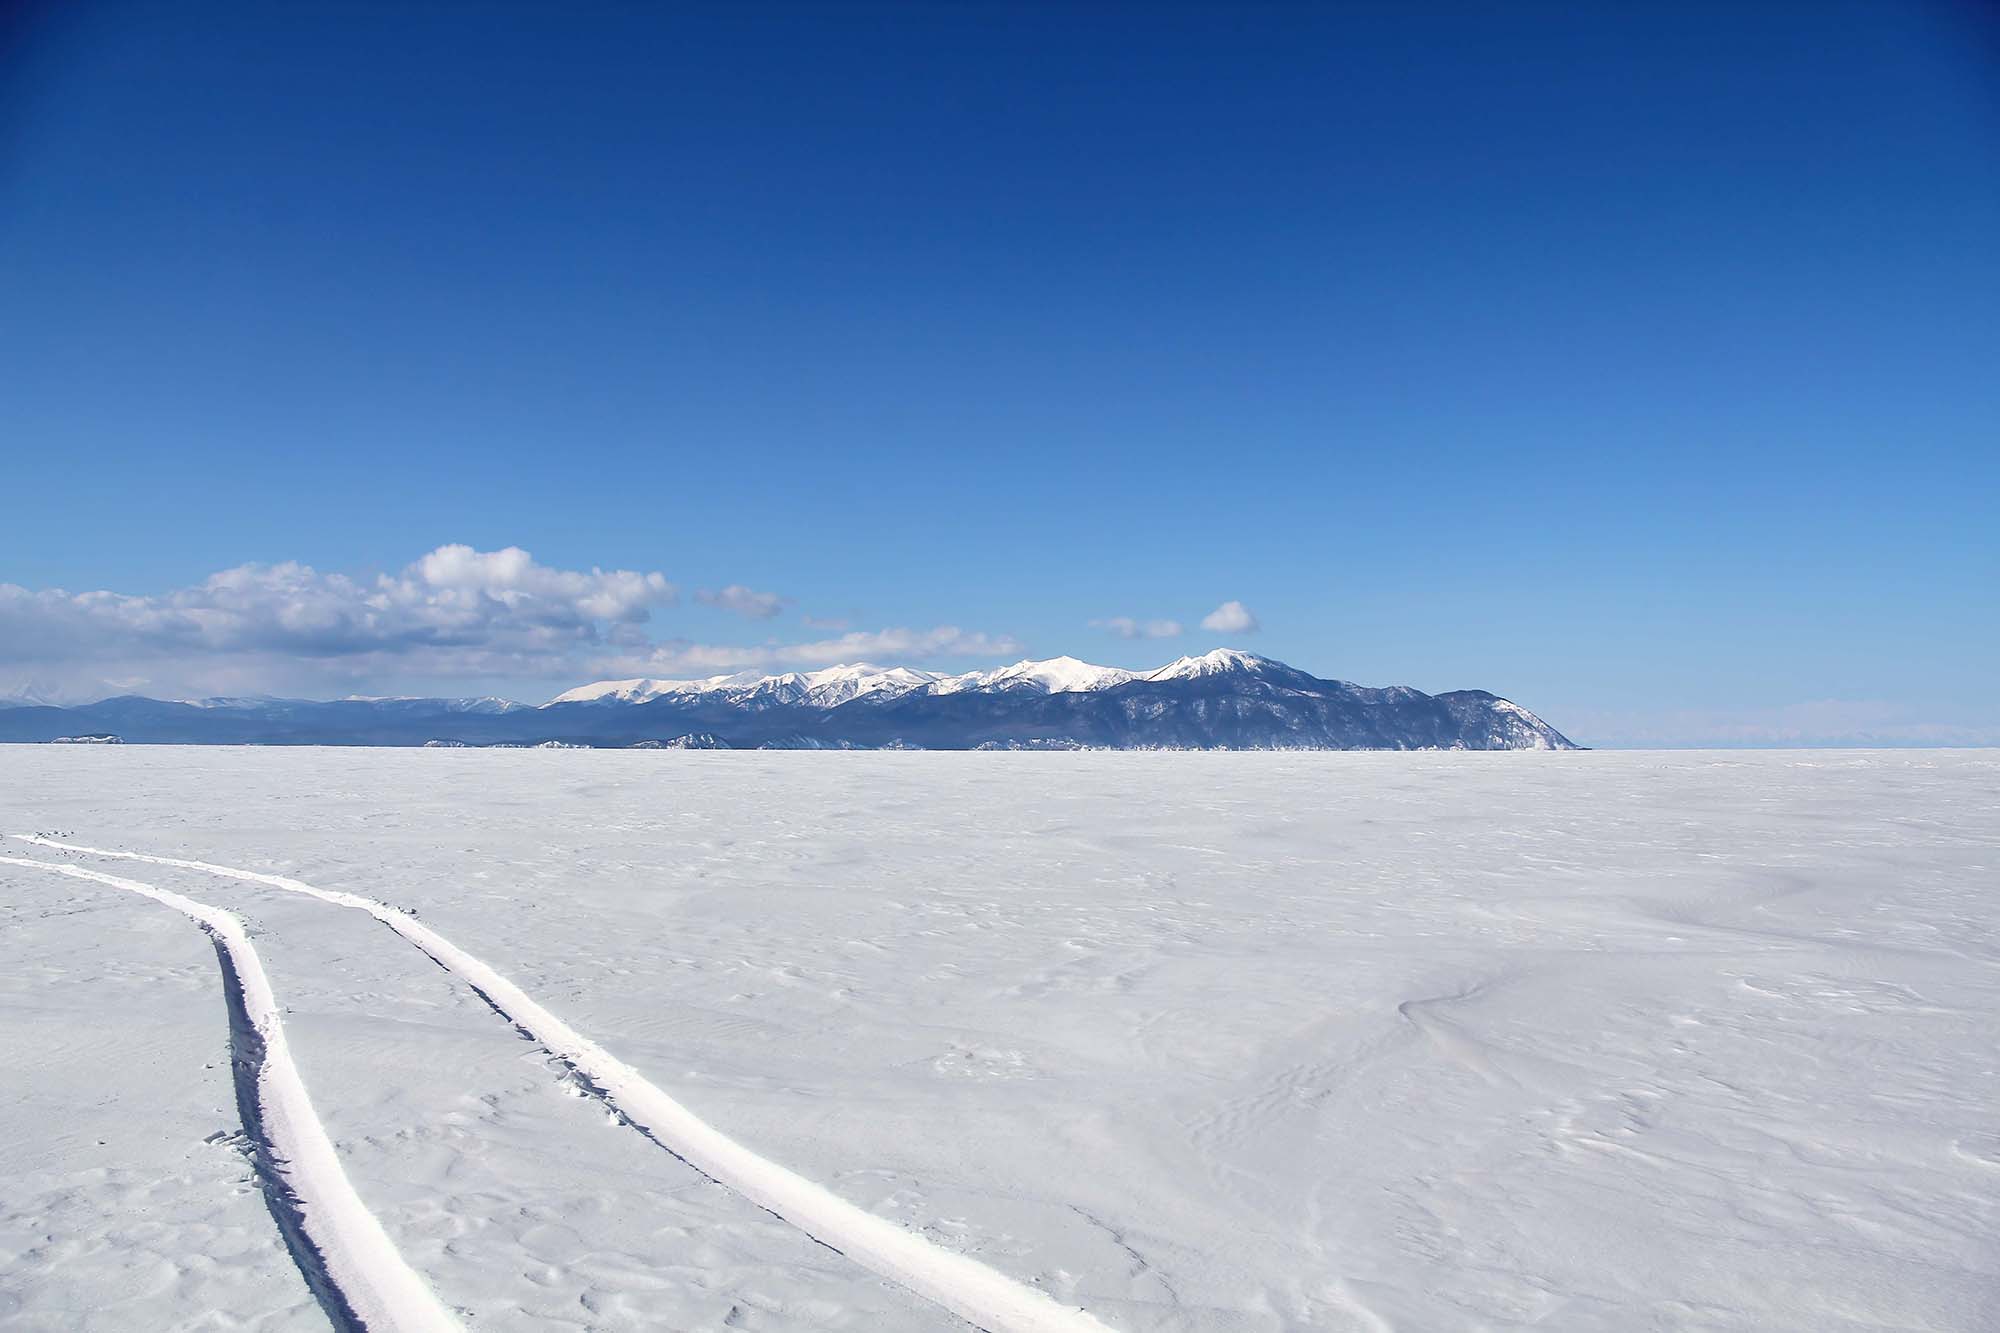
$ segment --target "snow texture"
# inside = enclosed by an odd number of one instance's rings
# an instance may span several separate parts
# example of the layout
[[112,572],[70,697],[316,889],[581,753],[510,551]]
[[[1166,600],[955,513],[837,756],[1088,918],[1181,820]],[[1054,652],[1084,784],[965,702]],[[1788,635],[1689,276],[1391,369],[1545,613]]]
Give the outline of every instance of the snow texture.
[[234,921],[286,1006],[279,1032],[343,1177],[398,1259],[465,1328],[948,1329],[1015,1316],[967,1303],[967,1273],[1036,1317],[1129,1330],[1461,1329],[1978,1330],[2000,1326],[2000,904],[2000,758],[1990,753],[786,753],[77,747],[0,748],[0,826],[151,862],[18,841],[0,875],[0,1324],[12,1330],[327,1327],[262,1202],[229,1085],[228,981],[187,923],[136,896],[138,883]]

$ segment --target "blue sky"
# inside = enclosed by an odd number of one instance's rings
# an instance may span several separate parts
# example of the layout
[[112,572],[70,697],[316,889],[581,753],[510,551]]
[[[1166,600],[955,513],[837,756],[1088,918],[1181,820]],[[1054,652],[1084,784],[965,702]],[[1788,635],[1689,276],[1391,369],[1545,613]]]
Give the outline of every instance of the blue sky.
[[[960,669],[1029,653],[1144,667],[1226,641],[1342,679],[1504,692],[1588,743],[2000,739],[2000,32],[1981,6],[1770,6],[576,6],[67,6],[15,11],[0,54],[0,692],[499,692],[534,699],[596,674],[677,674],[867,658]],[[1200,629],[1229,600],[1255,615],[1255,632]],[[1123,639],[1108,624],[1178,622],[1178,636]]]

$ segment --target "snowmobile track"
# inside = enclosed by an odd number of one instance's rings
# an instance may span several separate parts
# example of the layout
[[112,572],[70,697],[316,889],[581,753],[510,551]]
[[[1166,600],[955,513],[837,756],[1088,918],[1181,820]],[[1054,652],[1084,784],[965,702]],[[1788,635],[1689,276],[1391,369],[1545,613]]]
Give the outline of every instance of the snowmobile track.
[[239,1115],[266,1203],[290,1255],[337,1333],[456,1333],[462,1327],[407,1264],[351,1186],[290,1054],[277,1000],[241,919],[229,912],[149,884],[77,866],[0,855],[0,864],[60,874],[143,895],[191,917],[209,936],[217,953],[229,1017],[232,1073]]
[[1109,1333],[1108,1327],[1084,1310],[1064,1305],[1048,1294],[865,1210],[721,1133],[634,1069],[570,1027],[501,974],[404,911],[362,895],[320,888],[288,877],[195,860],[90,847],[29,834],[13,834],[19,840],[59,850],[181,868],[276,888],[368,913],[475,990],[501,1016],[574,1070],[626,1123],[699,1172],[791,1224],[816,1241],[991,1333]]

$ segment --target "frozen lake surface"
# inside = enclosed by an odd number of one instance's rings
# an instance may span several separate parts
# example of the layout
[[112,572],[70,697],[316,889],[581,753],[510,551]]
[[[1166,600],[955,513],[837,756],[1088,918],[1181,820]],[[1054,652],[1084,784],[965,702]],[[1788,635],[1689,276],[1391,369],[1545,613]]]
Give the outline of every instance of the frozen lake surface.
[[[864,754],[0,746],[0,830],[209,869],[6,839],[0,887],[0,1325],[12,1330],[327,1329],[330,1314],[301,1275],[316,1263],[373,1329],[1051,1329],[1996,1329],[2000,1305],[2000,753]],[[273,1209],[253,1164],[268,1150],[290,1159],[297,1199]],[[273,1101],[246,1127],[232,1050]],[[273,1214],[290,1205],[326,1252],[290,1243]]]

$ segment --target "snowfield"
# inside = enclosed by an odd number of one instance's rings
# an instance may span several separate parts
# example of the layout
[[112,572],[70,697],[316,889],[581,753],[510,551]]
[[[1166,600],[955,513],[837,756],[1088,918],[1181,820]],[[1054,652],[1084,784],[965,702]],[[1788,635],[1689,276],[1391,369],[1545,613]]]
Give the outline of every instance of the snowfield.
[[0,834],[0,906],[0,1325],[10,1330],[328,1329],[1767,1330],[1993,1329],[2000,1326],[2000,763],[1996,752],[1010,754],[0,746]]

